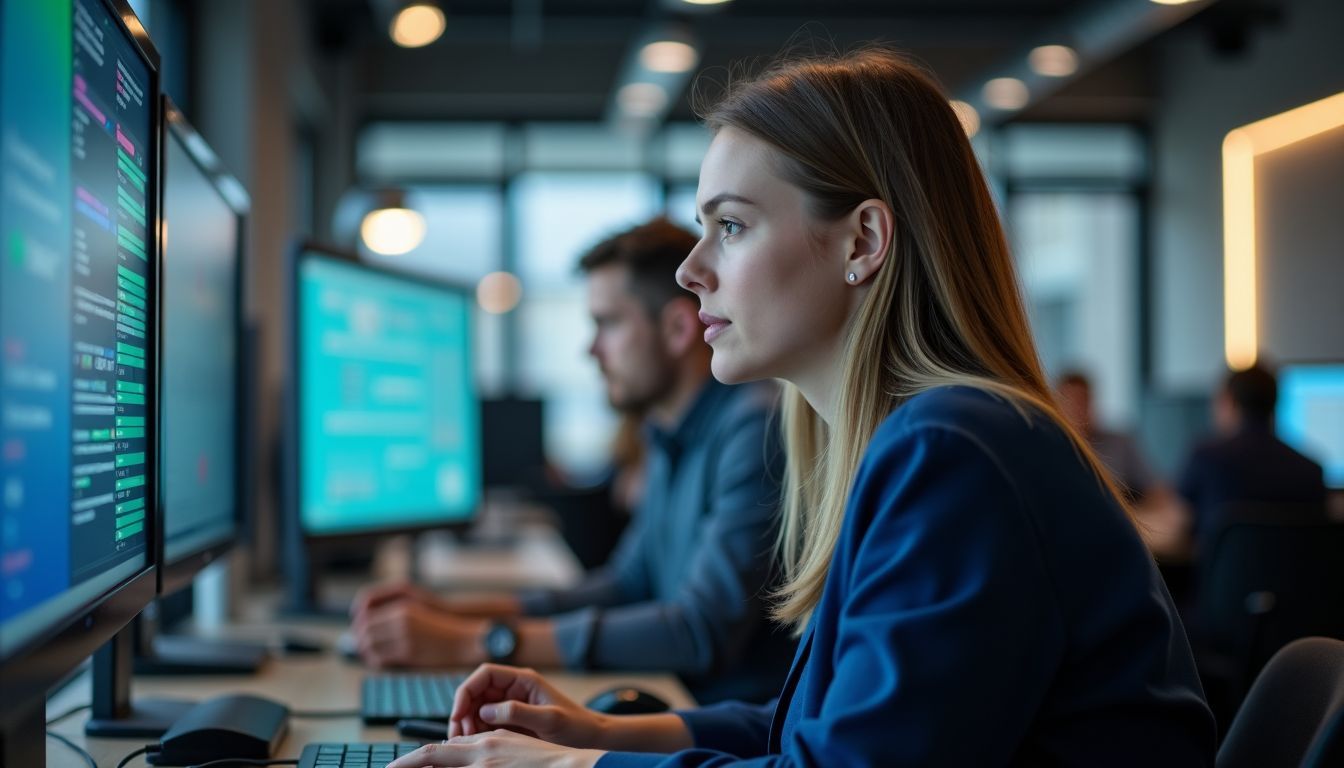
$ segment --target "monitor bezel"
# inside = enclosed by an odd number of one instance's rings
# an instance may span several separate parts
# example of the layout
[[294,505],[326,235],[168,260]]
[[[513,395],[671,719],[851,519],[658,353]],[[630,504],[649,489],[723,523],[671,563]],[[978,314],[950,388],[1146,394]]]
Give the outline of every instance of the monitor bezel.
[[[204,139],[166,94],[162,96],[161,178],[160,197],[166,204],[170,141],[177,140],[184,151],[235,215],[236,237],[233,301],[234,313],[234,382],[235,414],[241,415],[240,402],[243,389],[242,338],[244,323],[242,303],[247,220],[250,213],[250,202],[237,179],[226,170]],[[160,464],[161,516],[164,534],[160,536],[158,596],[170,595],[190,585],[198,573],[230,550],[245,528],[244,503],[240,493],[235,493],[232,530],[221,539],[209,542],[170,561],[167,552],[167,497],[163,487],[166,476]],[[240,492],[244,456],[238,418],[234,430],[234,486]],[[171,256],[161,231],[160,273],[166,273]],[[161,430],[164,416],[164,368],[160,366],[159,389],[159,409]],[[165,317],[168,287],[161,284],[159,296],[159,317]],[[164,357],[163,336],[161,332],[159,344],[160,361]],[[160,217],[161,225],[167,226],[167,217]]]
[[[287,514],[292,515],[295,527],[304,540],[315,543],[325,542],[337,545],[373,536],[406,535],[438,530],[466,531],[479,519],[484,501],[483,467],[479,466],[476,479],[477,501],[467,516],[459,519],[431,521],[420,524],[402,524],[327,532],[315,532],[308,528],[302,516],[300,471],[303,453],[299,413],[299,394],[302,371],[298,341],[301,332],[299,271],[303,262],[313,259],[323,259],[354,267],[368,273],[420,286],[426,286],[460,294],[466,300],[470,319],[473,288],[463,283],[402,271],[368,263],[355,253],[313,240],[300,240],[291,248],[289,262],[289,313],[288,334],[290,365],[286,396],[286,432],[288,451],[286,478],[289,485]],[[473,390],[478,431],[480,427],[480,392],[473,379]],[[468,360],[474,360],[473,324],[466,338]]]
[[[0,690],[7,705],[0,709],[0,725],[12,726],[23,722],[33,701],[41,702],[49,689],[131,621],[153,600],[156,594],[162,500],[158,474],[159,441],[157,409],[145,409],[148,426],[146,473],[153,473],[149,484],[155,495],[145,508],[153,518],[145,530],[147,536],[145,566],[129,578],[96,596],[13,651],[8,657],[0,658]],[[146,101],[150,111],[150,130],[146,140],[153,143],[146,155],[160,158],[160,56],[127,0],[98,0],[116,21],[122,33],[140,55],[150,74]],[[151,264],[156,288],[161,288],[159,194],[146,196],[146,205],[151,207],[147,237],[151,242]],[[159,373],[159,317],[147,325],[155,336],[151,345],[156,352],[148,379],[153,382],[157,392]],[[155,184],[161,185],[161,173],[155,173]]]

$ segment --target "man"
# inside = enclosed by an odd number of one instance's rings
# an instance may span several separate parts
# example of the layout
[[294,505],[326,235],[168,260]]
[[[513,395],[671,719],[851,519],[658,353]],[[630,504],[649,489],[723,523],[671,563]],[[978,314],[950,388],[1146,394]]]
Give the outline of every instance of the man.
[[1107,430],[1099,424],[1095,414],[1091,380],[1080,371],[1067,371],[1059,377],[1056,387],[1064,415],[1084,436],[1113,475],[1131,501],[1138,505],[1151,505],[1164,495],[1169,497],[1170,493],[1143,457],[1134,439],[1126,433]]
[[1197,549],[1205,551],[1210,537],[1216,534],[1227,506],[1238,502],[1319,505],[1324,516],[1326,494],[1322,467],[1278,439],[1274,433],[1273,416],[1277,400],[1277,383],[1274,375],[1264,368],[1257,366],[1229,374],[1213,401],[1214,436],[1196,445],[1187,460],[1178,485],[1179,492],[1193,510],[1193,536]]
[[792,656],[791,641],[766,618],[774,531],[783,461],[773,416],[775,395],[772,387],[722,385],[713,379],[696,297],[677,286],[674,272],[697,242],[696,237],[662,218],[609,238],[584,255],[579,264],[588,279],[588,303],[597,330],[589,351],[602,371],[611,405],[620,411],[646,414],[647,460],[645,490],[634,519],[608,563],[570,590],[445,599],[405,585],[368,589],[355,600],[353,628],[363,658],[376,666],[466,666],[492,660],[523,665],[591,669],[664,669],[678,673],[701,703],[726,698],[764,700],[777,695]]

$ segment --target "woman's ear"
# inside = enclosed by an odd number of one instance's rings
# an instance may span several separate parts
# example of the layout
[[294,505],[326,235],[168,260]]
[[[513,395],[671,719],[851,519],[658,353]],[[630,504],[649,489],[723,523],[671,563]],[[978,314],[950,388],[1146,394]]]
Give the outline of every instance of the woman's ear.
[[868,199],[858,205],[847,217],[846,224],[851,236],[847,240],[849,247],[845,262],[845,281],[852,285],[860,285],[873,277],[882,267],[893,242],[894,232],[894,215],[891,209],[884,201],[877,199]]

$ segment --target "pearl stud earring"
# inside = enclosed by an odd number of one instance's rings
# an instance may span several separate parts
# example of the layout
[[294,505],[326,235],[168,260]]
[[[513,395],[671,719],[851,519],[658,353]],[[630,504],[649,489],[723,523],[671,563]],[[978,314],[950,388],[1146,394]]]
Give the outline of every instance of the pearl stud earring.
[[852,283],[858,279],[856,273],[850,271],[847,275],[847,280]]

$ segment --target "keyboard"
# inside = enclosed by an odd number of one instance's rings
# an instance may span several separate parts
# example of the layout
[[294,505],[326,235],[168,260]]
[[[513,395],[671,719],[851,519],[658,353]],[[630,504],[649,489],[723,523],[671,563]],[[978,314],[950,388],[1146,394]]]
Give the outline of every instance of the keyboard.
[[299,768],[383,768],[397,758],[415,750],[420,746],[414,743],[383,743],[313,743],[305,746],[298,762]]
[[366,676],[363,681],[361,697],[361,718],[365,724],[374,725],[394,724],[401,719],[447,720],[451,712],[455,691],[467,676],[456,674],[379,674]]

